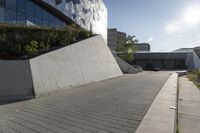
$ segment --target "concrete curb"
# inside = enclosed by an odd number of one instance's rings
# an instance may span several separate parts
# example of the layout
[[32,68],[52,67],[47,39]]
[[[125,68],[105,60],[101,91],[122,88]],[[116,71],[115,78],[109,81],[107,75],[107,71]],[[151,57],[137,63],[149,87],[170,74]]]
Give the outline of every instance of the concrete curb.
[[177,74],[178,72],[178,76],[183,76],[187,74],[187,71],[178,71]]
[[177,85],[178,75],[177,73],[173,73],[169,78],[161,89],[159,93],[152,104],[141,123],[136,131],[136,133],[174,133],[176,130],[176,111]]

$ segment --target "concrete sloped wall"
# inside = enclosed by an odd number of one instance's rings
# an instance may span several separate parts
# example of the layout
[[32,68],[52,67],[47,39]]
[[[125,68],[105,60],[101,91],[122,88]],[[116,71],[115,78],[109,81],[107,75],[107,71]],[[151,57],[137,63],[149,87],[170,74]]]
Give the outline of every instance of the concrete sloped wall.
[[46,95],[46,94],[50,93],[64,89],[70,88],[81,85],[94,82],[111,78],[122,75],[122,73],[112,54],[100,34],[97,36],[93,37],[77,43],[71,45],[49,53],[40,56],[32,59],[30,59],[30,64],[32,72],[33,81],[34,89],[36,96]]
[[114,55],[115,58],[122,72],[126,74],[136,74],[140,72],[142,72],[142,70],[137,69],[129,64],[125,61],[116,55]]
[[0,60],[0,103],[12,101],[16,100],[20,100],[29,98],[33,96],[33,85],[32,80],[30,67],[29,62],[28,60]]
[[195,52],[188,52],[187,55],[186,61],[186,65],[188,68],[189,69],[196,69],[200,68],[200,60],[196,54]]

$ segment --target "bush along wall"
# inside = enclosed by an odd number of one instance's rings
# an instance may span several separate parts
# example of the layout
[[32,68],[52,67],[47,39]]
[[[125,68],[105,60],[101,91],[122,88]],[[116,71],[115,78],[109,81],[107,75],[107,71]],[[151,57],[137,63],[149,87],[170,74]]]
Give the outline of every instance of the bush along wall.
[[0,24],[0,59],[24,59],[33,57],[56,49],[65,46],[69,45],[73,43],[90,37],[93,36],[91,31],[87,31],[75,25],[70,25],[65,27],[61,29],[56,29],[42,28],[26,26],[21,26]]

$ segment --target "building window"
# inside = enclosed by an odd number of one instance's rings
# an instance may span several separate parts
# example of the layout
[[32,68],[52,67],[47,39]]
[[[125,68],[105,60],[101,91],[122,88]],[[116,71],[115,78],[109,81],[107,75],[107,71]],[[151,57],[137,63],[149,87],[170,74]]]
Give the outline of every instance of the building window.
[[12,10],[16,9],[16,0],[5,0],[6,2],[6,8],[9,9],[14,9]]
[[0,20],[1,24],[3,22],[5,22],[5,0],[0,0]]
[[62,0],[55,0],[57,6],[58,5],[62,3]]
[[34,16],[35,10],[35,4],[31,3],[33,2],[29,0],[27,2],[26,10],[27,16],[29,15]]
[[22,24],[26,24],[26,20],[25,22],[26,18],[26,14],[23,12],[17,11],[17,23]]
[[[34,25],[50,27],[60,27],[66,24],[62,21],[58,19],[58,18],[34,3],[34,0],[32,3],[32,0],[0,0],[0,23],[3,22],[3,23],[5,22],[10,24],[14,24],[18,23],[21,24],[25,24],[30,25],[28,24]],[[60,1],[56,1],[59,3]],[[61,1],[62,2],[62,0]]]
[[24,12],[26,12],[26,1],[28,0],[17,0],[17,11]]
[[27,23],[32,24],[36,23],[35,22],[35,17],[31,15],[27,15],[26,17],[27,21]]
[[16,24],[16,11],[11,9],[7,9],[6,12],[6,22],[10,24]]

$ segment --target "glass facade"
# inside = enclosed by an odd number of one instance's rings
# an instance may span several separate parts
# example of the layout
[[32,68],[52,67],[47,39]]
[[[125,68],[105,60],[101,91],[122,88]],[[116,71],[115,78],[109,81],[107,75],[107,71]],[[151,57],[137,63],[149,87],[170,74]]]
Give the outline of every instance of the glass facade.
[[52,14],[47,11],[43,9],[39,6],[35,4],[32,0],[0,0],[0,21],[1,23],[18,24],[22,24],[33,25],[49,27],[62,27],[66,24],[65,23]]
[[107,42],[107,9],[103,1],[104,0],[41,0],[43,1],[55,8],[57,9],[68,17],[76,23],[85,29],[93,31],[93,33],[100,34],[102,35],[106,42]]

